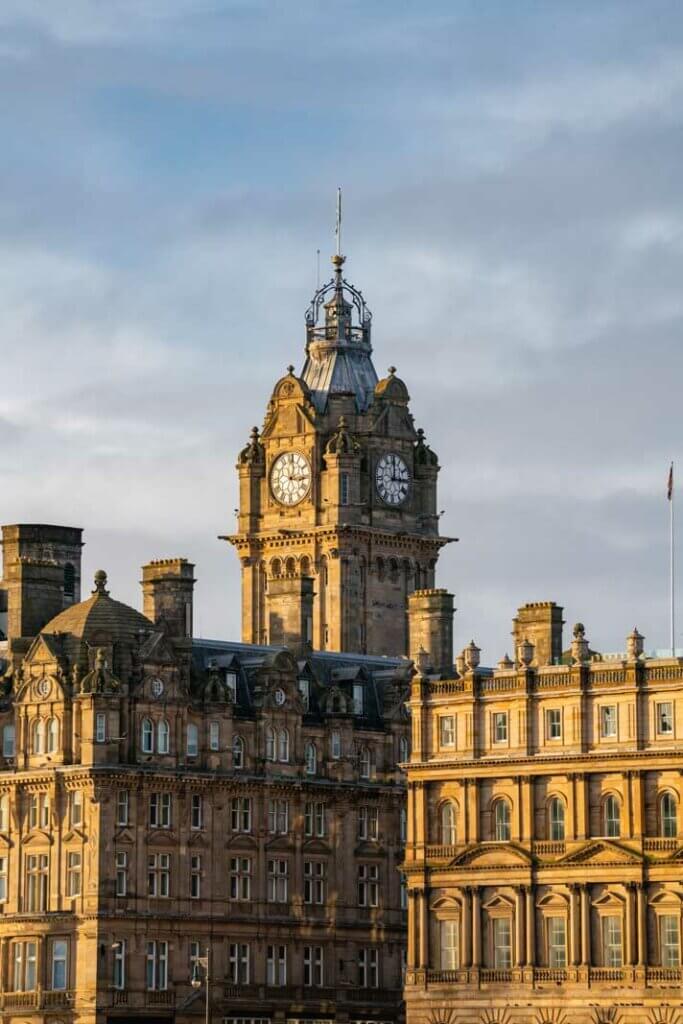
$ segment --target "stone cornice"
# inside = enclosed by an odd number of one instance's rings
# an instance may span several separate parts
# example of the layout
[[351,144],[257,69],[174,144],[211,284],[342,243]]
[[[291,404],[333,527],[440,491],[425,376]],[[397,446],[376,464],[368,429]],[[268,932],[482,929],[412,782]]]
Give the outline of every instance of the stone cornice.
[[509,773],[521,774],[521,769],[527,768],[530,773],[550,772],[567,765],[567,774],[579,774],[601,770],[610,771],[646,770],[650,766],[641,762],[668,760],[677,765],[683,760],[683,748],[669,748],[660,750],[649,748],[637,751],[631,750],[622,750],[591,752],[568,752],[551,756],[537,755],[525,755],[501,757],[477,757],[416,762],[410,762],[410,773],[425,772],[425,778],[445,772],[452,778],[454,772],[462,771],[464,778],[472,778],[473,771],[500,775],[500,769],[509,769]]
[[392,547],[410,547],[416,544],[427,549],[437,550],[449,543],[456,542],[456,538],[412,532],[408,530],[390,531],[367,525],[356,524],[317,525],[307,528],[283,527],[284,533],[278,529],[257,534],[246,534],[220,535],[219,539],[225,540],[242,551],[266,546],[270,548],[291,547],[293,542],[308,543],[315,541],[348,541],[369,540],[378,545],[385,544]]

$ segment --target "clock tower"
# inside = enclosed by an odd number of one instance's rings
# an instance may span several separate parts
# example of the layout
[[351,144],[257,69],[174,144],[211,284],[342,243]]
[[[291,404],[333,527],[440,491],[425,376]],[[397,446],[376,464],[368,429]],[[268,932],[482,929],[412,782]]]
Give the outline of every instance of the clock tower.
[[343,277],[344,256],[333,256],[333,278],[316,291],[306,315],[306,356],[300,376],[293,367],[275,385],[260,433],[255,426],[237,461],[240,489],[237,533],[225,538],[237,549],[242,569],[242,641],[257,644],[282,644],[302,648],[395,656],[409,654],[407,599],[416,590],[433,587],[439,549],[449,541],[438,534],[437,493],[438,460],[409,411],[409,393],[393,366],[380,381],[371,360],[371,314],[361,293]]

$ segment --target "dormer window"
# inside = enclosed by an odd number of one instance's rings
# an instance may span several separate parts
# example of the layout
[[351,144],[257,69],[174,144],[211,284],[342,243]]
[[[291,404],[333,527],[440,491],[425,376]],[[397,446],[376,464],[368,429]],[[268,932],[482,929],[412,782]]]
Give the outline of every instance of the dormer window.
[[59,722],[57,718],[52,718],[47,722],[46,741],[46,747],[47,753],[52,753],[56,752],[58,745]]
[[148,754],[153,753],[154,741],[153,725],[150,719],[144,718],[141,724],[141,749],[143,753]]
[[237,674],[233,671],[228,671],[225,678],[226,684],[230,699],[234,703],[237,701]]
[[96,714],[95,737],[95,742],[100,743],[104,743],[106,739],[106,714],[102,712]]
[[298,688],[305,711],[309,711],[310,703],[310,683],[308,679],[304,678],[298,678]]
[[341,758],[342,754],[342,750],[341,735],[339,731],[333,730],[330,737],[330,747],[332,759],[337,760]]
[[158,723],[157,732],[157,751],[161,754],[168,754],[170,751],[170,729],[167,721],[163,719]]
[[353,709],[355,715],[364,715],[364,689],[363,684],[357,683],[353,685]]

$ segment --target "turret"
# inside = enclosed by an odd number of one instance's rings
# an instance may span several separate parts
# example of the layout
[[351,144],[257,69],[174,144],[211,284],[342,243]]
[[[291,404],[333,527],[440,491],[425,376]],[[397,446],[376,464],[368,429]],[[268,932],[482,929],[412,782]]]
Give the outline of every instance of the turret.
[[154,623],[164,622],[171,638],[188,638],[192,637],[193,621],[193,613],[194,565],[183,558],[172,558],[153,561],[142,567],[143,614]]

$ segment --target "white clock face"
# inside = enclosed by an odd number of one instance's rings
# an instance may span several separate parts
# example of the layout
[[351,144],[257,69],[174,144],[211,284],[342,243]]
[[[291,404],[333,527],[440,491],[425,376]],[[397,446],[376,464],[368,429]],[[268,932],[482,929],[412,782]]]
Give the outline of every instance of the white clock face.
[[163,694],[164,690],[164,685],[162,679],[154,679],[151,685],[152,695],[157,698]]
[[274,462],[271,471],[271,484],[272,492],[277,501],[286,506],[293,506],[302,500],[307,494],[310,488],[311,480],[311,467],[306,457],[298,452],[289,452],[281,455]]
[[278,705],[283,705],[286,699],[286,695],[282,689],[279,688],[275,690],[274,695],[275,703]]
[[396,506],[402,504],[408,495],[410,484],[410,476],[408,468],[404,460],[398,455],[394,453],[386,453],[380,457],[376,467],[376,488],[383,501],[390,505]]

